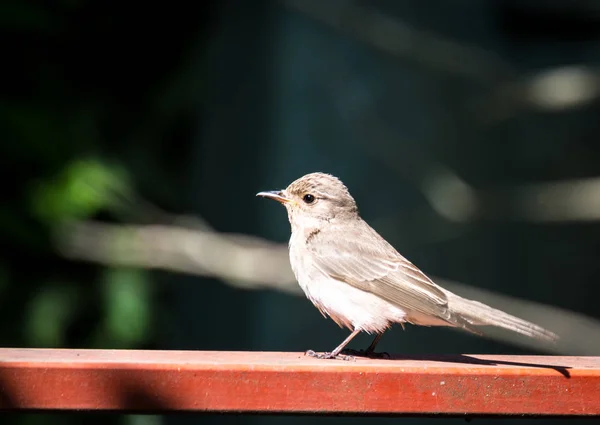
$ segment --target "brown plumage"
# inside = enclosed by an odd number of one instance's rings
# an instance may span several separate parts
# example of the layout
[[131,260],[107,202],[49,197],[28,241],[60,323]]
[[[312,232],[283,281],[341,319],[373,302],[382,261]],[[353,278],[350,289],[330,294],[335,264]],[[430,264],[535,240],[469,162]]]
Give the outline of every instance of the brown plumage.
[[448,326],[460,328],[475,334],[482,334],[477,325],[498,326],[537,339],[555,341],[559,336],[534,324],[478,302],[462,298],[439,286],[399,253],[360,217],[355,201],[344,184],[334,176],[322,173],[311,173],[293,182],[284,191],[262,192],[257,195],[280,201],[286,208],[292,231],[289,245],[291,265],[297,280],[307,296],[324,316],[329,316],[339,325],[352,329],[352,334],[331,353],[317,354],[309,350],[309,354],[324,358],[344,357],[338,355],[348,342],[361,331],[378,335],[367,351],[367,355],[372,353],[382,333],[393,323],[409,323],[426,326]]

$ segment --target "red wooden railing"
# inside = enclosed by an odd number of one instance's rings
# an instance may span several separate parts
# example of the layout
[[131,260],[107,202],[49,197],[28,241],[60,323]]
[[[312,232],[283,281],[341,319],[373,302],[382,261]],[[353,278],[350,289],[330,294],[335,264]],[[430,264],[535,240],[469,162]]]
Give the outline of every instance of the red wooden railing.
[[0,409],[7,411],[48,410],[77,411],[109,411],[161,413],[186,411],[207,412],[347,414],[446,415],[545,415],[600,416],[600,357],[513,356],[471,355],[438,357],[398,358],[375,360],[358,358],[353,362],[309,358],[300,353],[252,352],[8,349],[0,349]]

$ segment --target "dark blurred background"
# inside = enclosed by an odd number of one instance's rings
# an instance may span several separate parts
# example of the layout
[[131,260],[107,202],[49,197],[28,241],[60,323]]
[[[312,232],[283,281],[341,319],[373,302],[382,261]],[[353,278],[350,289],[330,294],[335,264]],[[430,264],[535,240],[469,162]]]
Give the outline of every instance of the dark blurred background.
[[[324,170],[341,178],[353,194],[365,219],[412,261],[450,290],[482,300],[559,332],[562,341],[553,348],[500,332],[482,339],[446,329],[396,328],[382,339],[381,350],[411,354],[453,353],[598,355],[600,351],[599,275],[600,233],[600,101],[600,2],[590,1],[367,1],[315,0],[125,3],[90,0],[32,1],[5,0],[0,7],[0,27],[3,35],[0,157],[4,188],[0,209],[0,344],[5,347],[43,347],[292,351],[333,349],[348,333],[323,317],[300,293],[287,263],[288,224],[284,208],[254,196],[257,191],[282,188],[305,173]],[[339,423],[464,423],[459,419],[326,418],[189,415],[182,416],[29,414],[0,416],[1,424],[43,424],[108,423],[138,425]],[[360,335],[351,346],[364,349],[370,338]],[[527,423],[532,420],[508,419],[501,423]]]

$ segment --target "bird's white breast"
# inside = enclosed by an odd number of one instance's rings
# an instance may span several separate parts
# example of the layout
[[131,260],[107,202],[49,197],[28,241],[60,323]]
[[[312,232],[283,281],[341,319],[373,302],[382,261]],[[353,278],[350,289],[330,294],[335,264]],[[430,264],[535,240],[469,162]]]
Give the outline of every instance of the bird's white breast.
[[290,243],[290,260],[293,271],[300,286],[306,295],[321,312],[328,315],[341,326],[345,326],[352,330],[359,329],[368,333],[381,333],[393,323],[401,323],[406,321],[406,313],[383,299],[354,287],[346,283],[330,277],[317,268],[311,258],[310,254],[303,244],[305,241],[293,234]]

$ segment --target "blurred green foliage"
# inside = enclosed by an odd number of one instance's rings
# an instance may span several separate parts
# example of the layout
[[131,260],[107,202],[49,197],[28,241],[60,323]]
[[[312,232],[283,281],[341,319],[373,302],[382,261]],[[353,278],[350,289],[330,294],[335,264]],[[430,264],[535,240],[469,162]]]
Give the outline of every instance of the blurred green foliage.
[[103,274],[103,303],[105,307],[105,315],[95,336],[94,345],[99,348],[109,346],[120,348],[136,347],[147,341],[151,335],[152,303],[152,287],[149,283],[146,272],[140,270],[108,268]]
[[32,189],[32,212],[42,221],[51,226],[72,219],[82,219],[92,217],[100,211],[113,209],[119,206],[119,199],[115,198],[116,194],[126,195],[131,192],[129,188],[129,181],[126,170],[121,167],[110,167],[104,164],[99,160],[76,160],[67,164],[56,178],[49,180],[43,180]]
[[[0,324],[0,345],[19,347],[138,348],[157,347],[156,287],[146,271],[70,262],[57,254],[53,241],[54,233],[68,220],[101,218],[110,221],[121,220],[124,209],[131,213],[128,203],[137,185],[151,198],[159,188],[172,187],[170,179],[177,178],[179,166],[168,168],[169,158],[177,164],[183,145],[172,146],[173,137],[165,136],[177,130],[190,107],[199,103],[201,80],[196,57],[203,50],[193,51],[202,36],[207,5],[170,6],[109,3],[92,0],[25,3],[11,0],[0,4],[0,27],[9,43],[3,57],[4,87],[0,108],[2,179],[6,187],[0,205]],[[81,423],[82,417],[69,415],[6,415],[0,420],[2,424]],[[160,418],[135,415],[118,418],[119,423],[157,424]],[[84,423],[111,423],[114,417],[87,415]],[[198,90],[188,90],[190,80]]]
[[82,294],[69,284],[58,282],[47,282],[34,294],[27,307],[26,318],[25,337],[29,346],[36,347],[63,347],[66,342],[66,331],[67,325],[75,316],[77,305],[77,298]]

